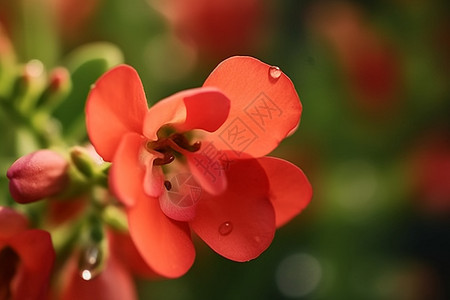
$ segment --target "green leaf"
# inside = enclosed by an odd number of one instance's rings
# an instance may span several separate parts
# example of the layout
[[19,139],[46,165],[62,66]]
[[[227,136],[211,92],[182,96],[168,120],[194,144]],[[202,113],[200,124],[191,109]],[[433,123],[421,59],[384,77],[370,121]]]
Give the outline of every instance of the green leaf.
[[86,99],[92,85],[102,74],[112,67],[123,62],[123,56],[121,52],[115,45],[107,43],[93,43],[77,49],[67,57],[66,66],[71,74],[72,90],[65,101],[61,104],[55,112],[55,116],[59,119],[62,125],[65,136],[78,142],[86,137],[84,113],[84,108]]

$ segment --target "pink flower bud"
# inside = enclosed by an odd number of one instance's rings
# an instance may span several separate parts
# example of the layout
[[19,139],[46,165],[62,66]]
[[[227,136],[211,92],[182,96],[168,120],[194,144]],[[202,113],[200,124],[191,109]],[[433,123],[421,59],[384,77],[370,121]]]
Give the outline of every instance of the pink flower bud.
[[50,150],[40,150],[24,156],[15,161],[7,171],[7,176],[10,181],[9,186],[10,192],[15,201],[19,203],[27,203],[36,201],[46,197],[53,196],[59,193],[67,186],[69,179],[67,172],[68,166],[68,162],[62,156],[55,152]]
[[57,92],[68,88],[66,87],[70,85],[70,75],[69,71],[65,68],[61,67],[56,67],[58,68],[53,69],[50,75],[49,82],[50,88],[53,92]]

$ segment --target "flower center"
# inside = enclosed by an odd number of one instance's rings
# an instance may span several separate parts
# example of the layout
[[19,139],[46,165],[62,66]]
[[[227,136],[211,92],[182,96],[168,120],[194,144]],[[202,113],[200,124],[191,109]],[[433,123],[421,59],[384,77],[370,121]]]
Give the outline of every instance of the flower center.
[[0,251],[0,299],[10,299],[12,295],[11,294],[11,283],[17,270],[18,265],[20,260],[18,255],[12,248],[7,246]]
[[156,141],[151,141],[147,142],[146,146],[147,150],[151,152],[155,151],[161,154],[160,157],[156,158],[153,162],[154,165],[163,165],[171,163],[175,158],[175,153],[180,153],[182,154],[187,151],[190,152],[195,152],[199,150],[201,146],[201,142],[198,141],[192,144],[190,144],[187,138],[182,134],[178,133],[174,133],[169,136],[164,138],[161,138]]

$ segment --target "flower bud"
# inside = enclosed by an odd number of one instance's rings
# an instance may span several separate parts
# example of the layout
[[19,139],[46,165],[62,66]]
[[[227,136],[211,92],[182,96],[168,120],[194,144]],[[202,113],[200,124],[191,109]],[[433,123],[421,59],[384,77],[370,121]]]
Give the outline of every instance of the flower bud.
[[54,151],[48,150],[40,150],[24,156],[15,161],[7,171],[7,176],[10,181],[9,186],[10,192],[15,201],[19,203],[27,203],[36,201],[46,197],[54,196],[65,189],[69,181],[69,177],[67,173],[68,167],[68,163],[66,159]]
[[37,102],[36,106],[41,109],[45,109],[46,111],[50,111],[56,108],[63,100],[67,98],[71,90],[72,86],[70,75],[67,69],[63,67],[57,67],[51,71],[47,85],[45,89]]
[[36,102],[43,91],[45,86],[46,80],[46,75],[45,68],[42,62],[36,59],[32,59],[24,65],[17,78],[13,88],[12,95],[12,100],[13,98],[17,109],[24,115],[31,115],[34,111],[35,106]]

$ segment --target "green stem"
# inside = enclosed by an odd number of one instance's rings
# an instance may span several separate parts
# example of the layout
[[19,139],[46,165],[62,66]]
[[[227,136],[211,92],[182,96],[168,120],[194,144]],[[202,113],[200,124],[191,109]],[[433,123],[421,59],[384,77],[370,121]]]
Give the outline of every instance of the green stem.
[[4,115],[5,115],[18,127],[23,126],[32,133],[41,148],[47,148],[51,146],[59,146],[65,144],[63,140],[59,134],[55,134],[49,133],[46,127],[52,120],[49,116],[43,117],[41,114],[40,117],[36,117],[37,114],[33,114],[29,115],[21,112],[7,104],[9,102],[0,101],[0,108],[4,111]]

